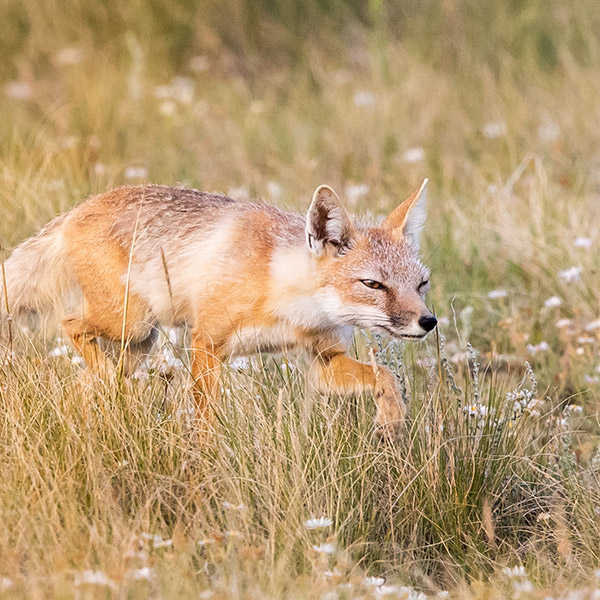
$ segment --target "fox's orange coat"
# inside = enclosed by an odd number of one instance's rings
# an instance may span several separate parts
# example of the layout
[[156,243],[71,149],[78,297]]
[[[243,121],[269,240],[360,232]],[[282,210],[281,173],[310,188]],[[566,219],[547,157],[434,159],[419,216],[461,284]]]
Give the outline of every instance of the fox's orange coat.
[[316,189],[306,217],[261,204],[238,202],[219,195],[178,188],[151,186],[123,187],[92,198],[52,221],[37,235],[16,248],[5,265],[10,312],[14,315],[30,311],[60,315],[62,326],[90,368],[98,369],[104,359],[96,339],[125,340],[129,356],[150,349],[157,326],[187,324],[192,328],[192,368],[199,417],[205,415],[209,400],[218,396],[221,362],[234,355],[303,347],[315,356],[309,375],[318,389],[350,393],[373,388],[377,405],[377,424],[393,428],[403,421],[405,409],[390,370],[354,360],[345,354],[354,327],[376,328],[403,338],[423,338],[436,322],[424,304],[428,273],[418,259],[418,236],[424,222],[425,183],[387,217],[379,228],[353,223],[333,189],[323,185]]

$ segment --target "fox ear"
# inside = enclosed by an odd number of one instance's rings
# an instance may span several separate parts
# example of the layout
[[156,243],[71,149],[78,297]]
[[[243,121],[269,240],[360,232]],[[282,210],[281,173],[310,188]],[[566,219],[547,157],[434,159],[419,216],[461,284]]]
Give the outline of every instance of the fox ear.
[[424,179],[420,186],[383,221],[382,227],[404,236],[418,251],[420,234],[424,226],[426,217],[426,191],[428,179]]
[[322,254],[326,249],[331,248],[340,254],[349,245],[353,229],[349,215],[334,190],[328,186],[322,185],[315,190],[307,216],[306,230],[307,244],[310,250],[318,256]]

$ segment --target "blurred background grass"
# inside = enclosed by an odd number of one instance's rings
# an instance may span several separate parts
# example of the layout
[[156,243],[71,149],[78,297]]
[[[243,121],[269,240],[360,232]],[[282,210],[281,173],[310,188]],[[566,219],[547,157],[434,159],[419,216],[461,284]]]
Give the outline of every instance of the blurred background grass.
[[[571,403],[584,405],[581,431],[562,445],[584,465],[590,465],[597,449],[600,333],[600,253],[600,12],[595,1],[511,0],[502,3],[471,0],[407,0],[400,2],[341,0],[272,1],[109,0],[0,0],[0,239],[5,253],[57,214],[88,196],[124,183],[150,181],[223,191],[237,197],[255,197],[304,211],[315,187],[325,181],[336,187],[352,211],[385,214],[427,176],[431,181],[428,222],[423,247],[424,259],[432,269],[431,303],[442,320],[449,359],[464,365],[467,340],[474,344],[492,380],[488,392],[494,398],[523,377],[525,359],[533,363],[541,392],[554,408]],[[173,477],[189,497],[210,489],[201,517],[224,526],[218,507],[224,486],[234,499],[257,500],[241,482],[270,482],[262,451],[230,469],[219,451],[202,461],[175,429],[153,431],[166,453],[144,446],[154,413],[137,425],[129,403],[141,403],[143,395],[125,396],[127,411],[106,429],[98,425],[96,444],[123,460],[118,448],[136,439],[139,467],[121,478],[120,463],[98,466],[91,444],[71,435],[98,408],[93,402],[80,414],[60,398],[76,396],[39,357],[14,374],[7,397],[6,439],[10,441],[16,423],[33,437],[19,438],[17,459],[6,441],[7,471],[17,474],[6,486],[4,511],[12,520],[0,549],[17,565],[27,554],[35,565],[43,564],[44,549],[32,551],[38,533],[22,525],[29,517],[48,520],[38,537],[46,543],[66,530],[72,543],[43,567],[103,563],[89,556],[88,539],[74,537],[85,521],[75,505],[68,524],[48,507],[68,504],[68,492],[39,492],[39,507],[20,513],[30,489],[23,481],[47,459],[47,469],[68,477],[76,498],[87,497],[102,531],[94,551],[118,564],[135,519],[116,501],[112,521],[101,515],[103,502],[89,498],[88,483],[118,482],[124,503],[147,502],[157,512],[142,519],[144,527],[156,526],[170,536],[174,520],[196,530],[195,499],[182,508],[166,481]],[[416,514],[396,522],[397,513],[363,490],[355,499],[358,509],[386,517],[362,517],[343,539],[359,548],[370,543],[372,562],[385,570],[405,551],[405,535],[420,582],[440,572],[438,546],[447,544],[454,561],[447,582],[475,570],[457,559],[466,547],[478,568],[500,558],[481,549],[482,523],[473,519],[485,494],[446,511],[466,479],[430,501],[429,487],[443,484],[444,466],[407,499],[407,511],[426,507],[430,532],[421,538],[411,532],[427,530]],[[576,547],[588,569],[597,561],[592,500],[577,505],[579,490],[564,473],[559,474],[561,501],[575,504],[586,516],[574,522]],[[551,554],[561,544],[541,534],[527,548],[539,581],[552,582],[578,572],[569,553]],[[291,485],[282,465],[294,464],[293,453],[266,440],[263,447],[278,453],[280,482],[268,510],[276,511],[294,485],[305,486],[310,500],[317,477]],[[353,464],[374,490],[393,489],[396,471],[373,449],[374,468]],[[233,424],[225,430],[232,457],[241,451],[250,424],[235,419],[236,402],[227,405]],[[340,448],[340,457],[320,457],[322,470],[342,468],[347,440],[343,423],[324,446]],[[411,464],[426,470],[435,439],[424,443],[422,456],[402,457],[401,485],[412,485]],[[419,370],[436,348],[431,342],[409,354],[422,388],[433,385]],[[175,466],[181,462],[202,465],[224,479],[216,486]],[[269,530],[271,550],[300,543],[281,535],[280,521]],[[501,542],[508,557],[524,556],[519,536]],[[270,428],[272,414],[262,405],[251,414]],[[254,518],[244,524],[252,541],[264,534]],[[332,509],[346,482],[321,503]],[[537,430],[530,430],[521,450],[539,442]],[[296,560],[291,550],[281,565],[265,567],[285,570]],[[194,553],[179,571],[199,568]],[[86,455],[75,471],[65,457]],[[378,468],[391,469],[381,486],[376,482]],[[352,442],[357,451],[366,443],[364,431]],[[381,534],[391,546],[372,549]],[[45,374],[38,382],[27,378],[38,368]],[[18,404],[30,399],[33,417]],[[20,539],[21,553],[6,553]],[[325,410],[320,426],[334,418]],[[556,538],[564,534],[557,516]],[[340,496],[345,511],[351,500]]]

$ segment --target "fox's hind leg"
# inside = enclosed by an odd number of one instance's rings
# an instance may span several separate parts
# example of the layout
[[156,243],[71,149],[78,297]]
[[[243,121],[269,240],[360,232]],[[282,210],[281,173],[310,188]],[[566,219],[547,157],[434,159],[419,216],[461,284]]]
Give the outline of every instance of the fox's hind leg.
[[[102,338],[120,345],[125,334],[124,355],[116,357],[122,360],[125,374],[131,373],[136,366],[136,355],[150,348],[154,341],[154,320],[146,304],[132,294],[128,299],[126,312],[124,308],[125,301],[110,305],[98,301],[90,302],[86,299],[82,313],[65,318],[62,323],[64,332],[69,336],[76,350],[81,354],[90,370],[100,374],[112,371],[110,359],[99,343],[98,338]],[[95,300],[99,297],[91,296]]]

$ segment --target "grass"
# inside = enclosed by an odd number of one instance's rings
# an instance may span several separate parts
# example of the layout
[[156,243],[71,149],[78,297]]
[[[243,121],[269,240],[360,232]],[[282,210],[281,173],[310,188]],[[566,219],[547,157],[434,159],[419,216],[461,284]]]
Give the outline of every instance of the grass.
[[[599,557],[598,421],[599,213],[598,16],[591,0],[568,6],[536,0],[526,3],[432,2],[175,2],[4,2],[0,22],[0,242],[5,253],[57,214],[89,195],[125,182],[156,181],[254,197],[305,210],[314,187],[326,181],[338,189],[353,212],[387,213],[427,175],[432,184],[423,255],[432,272],[431,304],[442,319],[441,336],[406,348],[385,340],[357,338],[357,353],[366,357],[369,344],[399,373],[410,404],[411,419],[403,439],[393,443],[373,437],[371,398],[323,398],[309,391],[303,357],[260,357],[227,373],[217,435],[201,444],[189,421],[189,383],[185,368],[130,381],[89,379],[56,340],[21,331],[16,357],[0,356],[0,595],[8,597],[362,598],[435,596],[444,590],[457,598],[543,598],[550,595],[594,598]],[[307,530],[307,519],[324,516],[332,524]],[[386,577],[385,586],[364,577]]]

